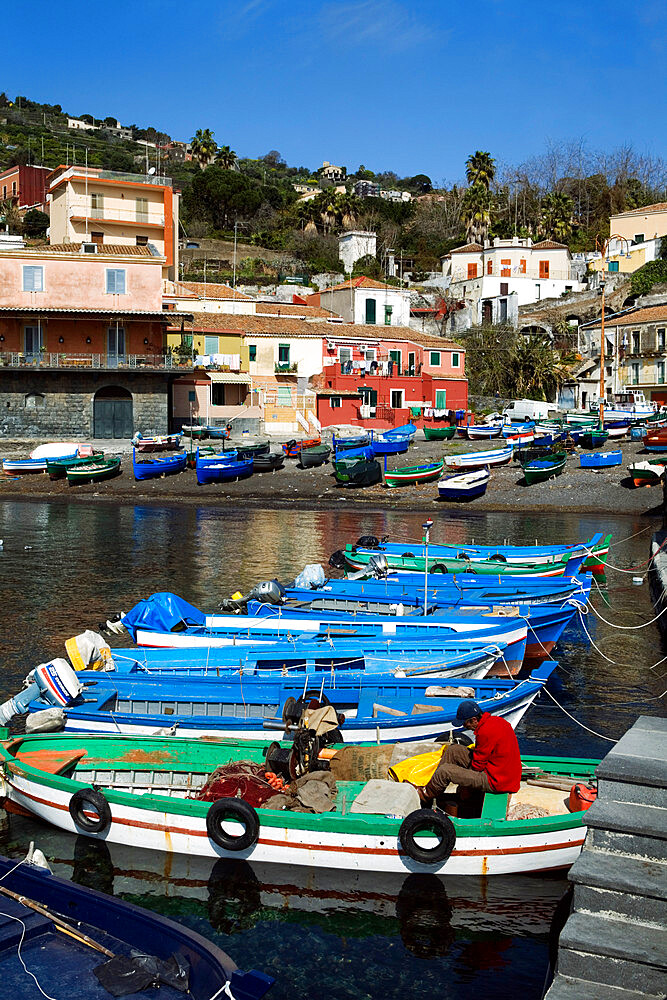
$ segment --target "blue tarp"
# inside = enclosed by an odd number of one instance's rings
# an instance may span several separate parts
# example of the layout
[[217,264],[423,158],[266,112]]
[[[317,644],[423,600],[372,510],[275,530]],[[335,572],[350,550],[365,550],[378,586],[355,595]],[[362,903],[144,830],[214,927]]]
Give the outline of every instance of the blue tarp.
[[201,611],[176,595],[169,592],[159,592],[137,603],[121,620],[131,637],[136,641],[136,630],[141,627],[151,631],[165,632],[179,631],[185,626],[203,626],[205,622],[205,616]]

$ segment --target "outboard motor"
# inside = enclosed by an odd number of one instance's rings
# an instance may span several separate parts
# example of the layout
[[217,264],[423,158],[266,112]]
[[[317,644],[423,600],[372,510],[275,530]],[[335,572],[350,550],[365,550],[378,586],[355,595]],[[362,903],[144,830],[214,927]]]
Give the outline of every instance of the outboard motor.
[[275,605],[284,603],[286,591],[277,579],[262,581],[254,587],[244,596],[240,594],[223,600],[220,605],[221,610],[240,611],[245,609],[249,601],[254,600],[262,604]]
[[389,567],[386,557],[383,553],[379,553],[370,558],[368,564],[368,572],[376,579],[385,579],[387,576]]
[[30,703],[39,698],[47,705],[62,708],[68,706],[84,690],[72,666],[64,658],[57,658],[47,663],[39,664],[26,678],[26,688],[0,706],[0,725],[5,725],[15,716],[26,712]]

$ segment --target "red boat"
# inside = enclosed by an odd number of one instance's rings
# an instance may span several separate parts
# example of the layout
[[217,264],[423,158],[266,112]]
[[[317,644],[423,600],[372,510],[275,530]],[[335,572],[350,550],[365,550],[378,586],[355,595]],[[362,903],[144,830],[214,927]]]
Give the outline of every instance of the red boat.
[[315,439],[307,439],[298,441],[294,440],[287,442],[282,445],[283,451],[286,457],[291,458],[299,458],[300,456],[301,449],[306,449],[318,446],[321,444],[321,438]]

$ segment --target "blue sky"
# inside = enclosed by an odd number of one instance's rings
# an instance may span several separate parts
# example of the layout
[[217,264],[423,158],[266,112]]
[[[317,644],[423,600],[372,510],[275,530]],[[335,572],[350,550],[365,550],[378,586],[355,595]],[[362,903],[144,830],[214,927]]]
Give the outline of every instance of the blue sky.
[[276,148],[290,164],[317,167],[325,159],[355,170],[361,162],[375,171],[393,169],[402,177],[424,171],[436,182],[461,179],[467,154],[476,149],[489,150],[500,163],[518,163],[543,150],[546,143],[583,138],[591,149],[613,148],[629,142],[642,152],[665,155],[667,5],[661,0],[608,0],[604,3],[530,0],[290,0],[189,0],[115,0],[70,7],[34,0],[14,9],[10,42],[4,48],[1,90],[60,105],[72,114],[116,115],[124,124],[153,125],[180,139],[190,138],[198,127],[211,127],[218,142],[229,144],[240,156],[257,156]]

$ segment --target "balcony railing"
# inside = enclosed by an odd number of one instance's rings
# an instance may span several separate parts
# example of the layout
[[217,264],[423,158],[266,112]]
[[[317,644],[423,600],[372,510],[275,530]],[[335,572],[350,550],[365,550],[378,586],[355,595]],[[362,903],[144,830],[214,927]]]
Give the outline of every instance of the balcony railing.
[[482,273],[481,267],[476,275],[472,276],[468,275],[466,270],[455,270],[452,274],[452,282],[455,283],[478,280],[485,277],[497,277],[502,279],[519,278],[527,278],[533,280],[561,280],[574,282],[579,280],[576,276],[572,275],[569,270],[562,270],[551,268],[548,274],[540,273],[539,268],[529,268],[525,271],[519,271],[518,267],[503,268],[502,266],[494,266],[491,272],[485,269]]
[[0,367],[10,368],[57,369],[71,370],[76,369],[151,369],[172,370],[193,368],[190,360],[179,361],[174,354],[132,354],[108,352],[104,353],[62,352],[58,353],[46,352],[35,353],[25,352],[1,352],[0,357]]

